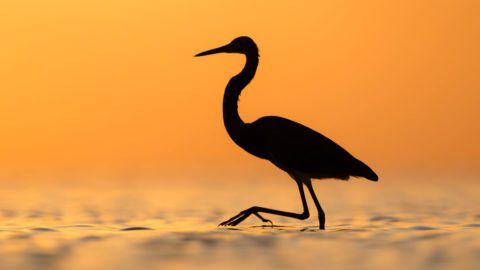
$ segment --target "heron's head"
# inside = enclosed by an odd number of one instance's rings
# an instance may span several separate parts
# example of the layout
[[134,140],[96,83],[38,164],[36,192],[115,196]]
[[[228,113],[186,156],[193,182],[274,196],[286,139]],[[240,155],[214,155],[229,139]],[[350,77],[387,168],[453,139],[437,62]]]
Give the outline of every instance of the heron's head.
[[254,41],[249,37],[245,36],[240,36],[242,37],[235,38],[233,41],[226,45],[218,48],[213,49],[200,53],[194,56],[201,56],[219,53],[238,53],[258,56],[258,49]]

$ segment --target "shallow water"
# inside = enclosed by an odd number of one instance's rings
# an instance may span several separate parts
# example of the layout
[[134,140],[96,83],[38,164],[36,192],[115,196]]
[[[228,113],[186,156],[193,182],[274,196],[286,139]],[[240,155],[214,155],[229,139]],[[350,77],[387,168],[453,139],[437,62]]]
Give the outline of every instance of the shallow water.
[[275,225],[263,224],[255,217],[251,217],[239,227],[218,228],[217,224],[244,209],[256,205],[300,212],[301,204],[294,182],[275,182],[215,184],[201,183],[157,186],[145,188],[57,188],[53,189],[23,188],[3,189],[0,201],[0,269],[143,269],[147,268],[214,269],[309,269],[321,267],[325,269],[477,269],[480,262],[480,188],[473,182],[466,183],[418,185],[389,183],[384,184],[355,180],[347,183],[334,181],[315,183],[318,195],[327,215],[327,230],[319,231],[313,203],[309,201],[312,217],[303,221],[268,215]]

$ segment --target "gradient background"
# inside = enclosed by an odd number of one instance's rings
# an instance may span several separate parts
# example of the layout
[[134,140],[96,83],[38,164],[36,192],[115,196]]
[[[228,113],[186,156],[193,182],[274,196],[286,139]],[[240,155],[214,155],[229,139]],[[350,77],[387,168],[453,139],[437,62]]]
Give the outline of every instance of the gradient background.
[[247,123],[265,115],[280,115],[307,125],[331,138],[376,170],[382,179],[404,174],[455,175],[470,176],[480,173],[480,105],[480,2],[475,0],[438,1],[166,1],[4,0],[0,5],[0,172],[4,183],[16,181],[73,181],[75,175],[107,182],[129,175],[147,175],[159,182],[174,177],[196,180],[233,174],[240,179],[248,175],[280,175],[279,170],[245,153],[232,142],[224,129],[221,110],[223,91],[228,79],[241,69],[244,59],[238,55],[221,55],[194,59],[196,53],[222,45],[241,35],[250,35],[260,48],[260,65],[256,77],[241,97],[240,113]]

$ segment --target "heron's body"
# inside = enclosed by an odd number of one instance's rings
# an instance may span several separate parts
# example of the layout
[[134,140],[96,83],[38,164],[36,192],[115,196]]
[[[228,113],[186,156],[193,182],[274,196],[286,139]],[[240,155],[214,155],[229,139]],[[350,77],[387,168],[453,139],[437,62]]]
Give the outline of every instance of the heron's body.
[[326,137],[307,127],[287,119],[273,116],[268,116],[259,119],[251,124],[246,125],[246,136],[250,141],[244,146],[238,144],[248,152],[261,158],[267,159],[283,170],[291,174],[317,179],[334,178],[346,180],[351,176],[364,177],[371,180],[377,179],[375,173],[366,165],[351,155],[341,147]]
[[258,63],[258,50],[253,40],[247,37],[240,37],[225,46],[196,55],[199,56],[222,52],[234,52],[246,54],[246,63],[241,72],[230,80],[225,91],[223,103],[223,116],[226,130],[235,143],[249,153],[260,158],[268,160],[281,169],[288,173],[297,183],[301,194],[304,212],[299,214],[259,207],[252,207],[224,222],[220,225],[237,225],[251,214],[255,214],[264,221],[270,221],[260,216],[260,212],[280,215],[303,219],[308,218],[309,214],[303,190],[303,185],[307,186],[314,200],[319,214],[320,228],[324,230],[325,216],[312,188],[311,179],[321,179],[332,178],[346,180],[351,176],[366,178],[377,182],[378,176],[368,166],[354,157],[336,143],[312,129],[290,120],[274,116],[263,117],[251,123],[244,123],[238,113],[238,98],[241,92],[254,77]]

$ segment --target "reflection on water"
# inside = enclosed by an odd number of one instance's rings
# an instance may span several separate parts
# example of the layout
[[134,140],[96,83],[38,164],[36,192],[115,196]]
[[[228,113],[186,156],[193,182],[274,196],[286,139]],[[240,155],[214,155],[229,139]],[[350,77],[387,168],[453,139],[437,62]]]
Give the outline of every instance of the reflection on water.
[[353,181],[349,183],[337,182],[317,183],[317,191],[327,215],[327,231],[319,231],[316,218],[302,221],[270,216],[275,225],[263,224],[254,217],[237,227],[217,228],[218,223],[247,207],[259,205],[300,212],[301,205],[293,183],[278,183],[273,193],[269,184],[256,184],[255,191],[247,184],[220,186],[198,185],[192,186],[172,186],[143,189],[75,189],[38,190],[18,189],[4,190],[0,202],[0,269],[143,269],[152,267],[190,269],[242,269],[246,268],[273,269],[309,269],[321,267],[325,269],[476,269],[480,261],[480,208],[479,189],[475,184],[414,187],[374,184]]

